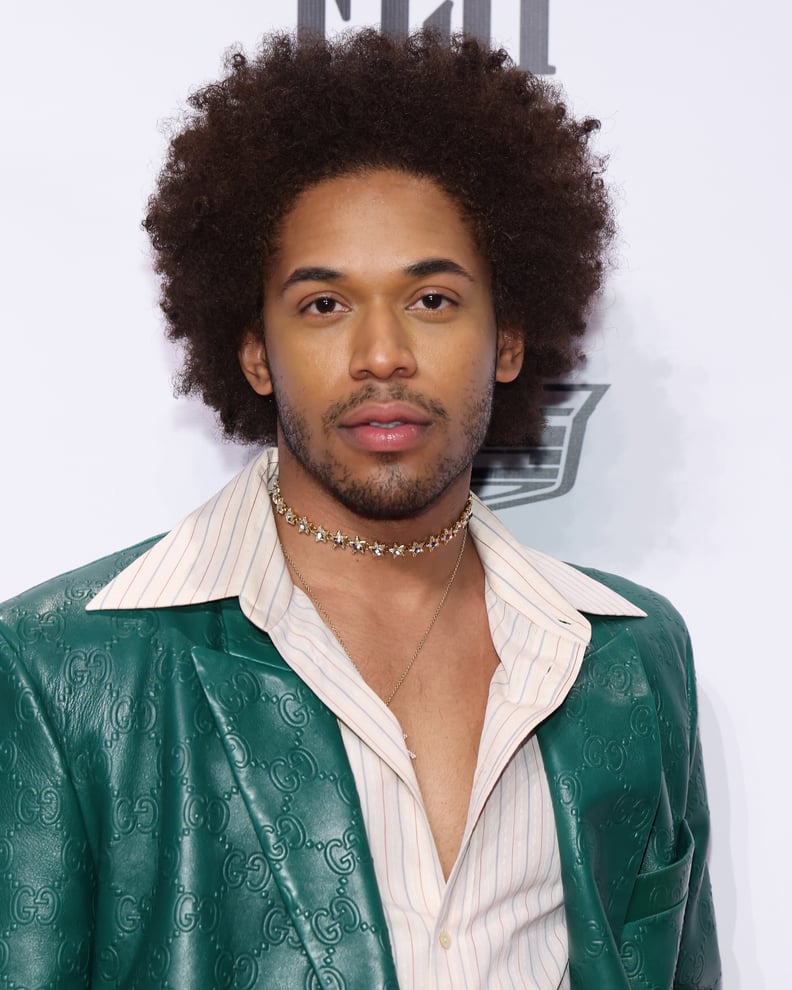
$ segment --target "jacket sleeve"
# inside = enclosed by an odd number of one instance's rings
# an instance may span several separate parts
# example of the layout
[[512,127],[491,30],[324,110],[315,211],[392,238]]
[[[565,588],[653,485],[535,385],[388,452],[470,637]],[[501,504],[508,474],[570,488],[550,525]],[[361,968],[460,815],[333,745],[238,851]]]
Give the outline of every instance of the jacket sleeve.
[[698,725],[695,677],[689,639],[687,645],[687,658],[688,698],[690,717],[690,770],[685,817],[694,839],[694,851],[687,902],[674,985],[677,990],[718,990],[721,985],[721,971],[709,874],[706,860],[709,838],[709,814]]
[[21,661],[13,632],[0,626],[0,981],[1,985],[69,990],[88,986],[93,926],[94,870],[80,808],[52,716],[57,710],[57,698],[49,712],[44,709],[35,682]]

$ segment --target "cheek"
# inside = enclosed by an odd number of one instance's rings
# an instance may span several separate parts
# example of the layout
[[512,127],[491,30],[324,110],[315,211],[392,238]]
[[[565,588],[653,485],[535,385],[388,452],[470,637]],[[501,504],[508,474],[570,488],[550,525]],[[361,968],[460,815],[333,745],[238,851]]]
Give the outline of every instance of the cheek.
[[497,333],[486,321],[470,320],[467,325],[417,341],[419,365],[423,364],[426,370],[431,368],[434,373],[439,372],[441,382],[446,376],[458,379],[467,378],[472,382],[477,379],[486,380],[494,373],[497,353]]
[[348,369],[349,357],[345,349],[332,333],[319,331],[307,334],[304,329],[292,328],[288,326],[279,327],[278,333],[271,333],[266,342],[271,372],[285,382],[292,382],[301,400],[307,397],[306,390],[319,389],[344,373]]
[[303,400],[310,396],[312,388],[316,388],[317,369],[319,365],[317,358],[300,346],[294,338],[272,334],[267,340],[267,355],[270,374],[275,388]]
[[466,376],[472,389],[479,391],[485,391],[490,388],[494,381],[496,370],[496,352],[494,346],[470,348],[466,354],[461,373]]

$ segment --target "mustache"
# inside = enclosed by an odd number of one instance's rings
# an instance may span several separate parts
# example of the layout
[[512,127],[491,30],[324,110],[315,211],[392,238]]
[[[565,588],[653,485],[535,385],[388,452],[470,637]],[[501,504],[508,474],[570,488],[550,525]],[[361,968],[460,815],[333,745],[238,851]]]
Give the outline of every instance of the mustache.
[[391,401],[407,402],[419,408],[436,420],[444,422],[448,420],[448,412],[442,404],[402,384],[395,384],[385,388],[369,383],[348,397],[333,404],[323,415],[322,422],[325,429],[331,428],[340,418],[364,404],[371,401],[383,403]]

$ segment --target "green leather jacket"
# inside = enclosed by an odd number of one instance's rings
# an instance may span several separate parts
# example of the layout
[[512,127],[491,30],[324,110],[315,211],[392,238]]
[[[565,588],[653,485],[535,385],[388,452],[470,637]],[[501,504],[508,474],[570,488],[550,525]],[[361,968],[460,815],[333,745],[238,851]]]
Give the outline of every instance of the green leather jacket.
[[[64,576],[6,603],[0,616],[0,985],[21,988],[109,988],[365,990],[398,986],[385,922],[354,784],[336,720],[285,664],[267,637],[247,621],[234,601],[150,611],[85,613],[84,606],[96,590],[146,548],[145,544]],[[705,856],[708,820],[696,723],[694,683],[687,636],[680,618],[664,600],[622,579],[593,574],[648,612],[647,619],[593,618],[593,638],[578,681],[564,704],[538,731],[554,802],[563,873],[572,987],[588,990],[653,990],[719,987],[719,967]]]

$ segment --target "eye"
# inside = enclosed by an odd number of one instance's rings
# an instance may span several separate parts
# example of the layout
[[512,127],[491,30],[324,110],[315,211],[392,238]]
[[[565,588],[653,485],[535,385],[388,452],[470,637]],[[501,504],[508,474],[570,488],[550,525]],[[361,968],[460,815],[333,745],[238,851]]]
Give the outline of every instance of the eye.
[[438,311],[449,307],[456,304],[444,294],[432,292],[420,296],[411,308],[417,308],[421,310]]
[[303,308],[302,312],[323,315],[331,315],[340,311],[341,305],[338,300],[332,297],[319,297],[314,299]]

